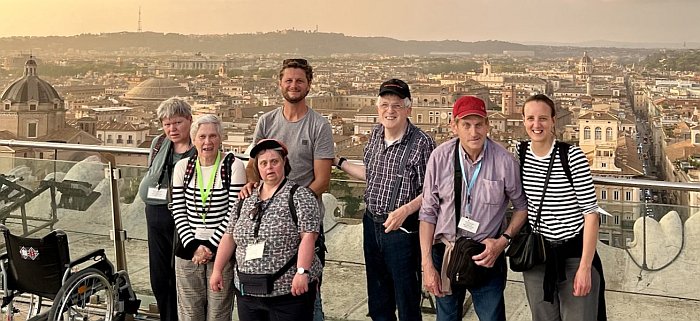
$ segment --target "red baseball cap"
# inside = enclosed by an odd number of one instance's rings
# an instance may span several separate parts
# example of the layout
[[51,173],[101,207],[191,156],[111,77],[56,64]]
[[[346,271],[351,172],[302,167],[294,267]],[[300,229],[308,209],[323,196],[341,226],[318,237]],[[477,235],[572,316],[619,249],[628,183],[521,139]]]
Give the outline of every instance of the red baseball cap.
[[455,119],[465,117],[471,115],[477,115],[486,118],[487,114],[485,104],[483,100],[477,97],[473,96],[463,96],[454,103],[453,110],[452,114]]

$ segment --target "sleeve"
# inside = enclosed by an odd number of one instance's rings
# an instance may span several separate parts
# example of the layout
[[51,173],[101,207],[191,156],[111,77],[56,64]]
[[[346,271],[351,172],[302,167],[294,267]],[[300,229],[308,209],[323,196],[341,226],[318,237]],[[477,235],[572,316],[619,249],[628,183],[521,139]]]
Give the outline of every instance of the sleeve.
[[173,171],[172,196],[172,213],[175,223],[176,230],[184,248],[184,256],[191,256],[200,244],[200,242],[195,239],[194,234],[190,226],[188,219],[185,193],[184,178],[185,171],[189,158],[178,161]]
[[265,115],[267,115],[268,114],[264,114],[263,116],[259,118],[253,135],[253,144],[255,144],[266,137],[265,129],[266,127],[266,119]]
[[522,179],[521,179],[519,163],[512,154],[508,153],[505,156],[505,182],[505,186],[504,186],[506,194],[509,198],[515,211],[527,211],[527,198],[522,186]]
[[229,211],[228,228],[227,226],[226,233],[229,234],[233,235],[235,225],[239,217],[240,213],[237,213],[236,210],[237,207],[239,202],[243,202],[245,200],[241,199],[238,199],[232,203],[232,210]]
[[319,233],[320,229],[320,221],[321,217],[318,202],[313,193],[309,188],[303,187],[299,187],[294,195],[293,201],[298,218],[298,229],[299,233]]
[[584,214],[592,213],[598,210],[597,198],[588,161],[581,149],[578,147],[572,146],[569,151],[569,162],[572,175],[573,186],[581,212]]
[[419,143],[418,158],[415,169],[417,174],[416,176],[418,180],[418,186],[423,186],[425,180],[427,164],[429,160],[432,153],[436,146],[434,141],[429,135],[421,134],[422,138],[418,141]]
[[314,151],[314,160],[325,159],[332,159],[335,157],[335,153],[331,125],[326,119],[319,116],[321,118],[319,121],[320,125],[316,133]]
[[426,166],[425,177],[423,187],[423,198],[419,214],[419,220],[436,225],[437,223],[437,214],[439,213],[440,205],[440,199],[438,193],[438,172],[437,168],[438,158],[434,152],[429,158]]

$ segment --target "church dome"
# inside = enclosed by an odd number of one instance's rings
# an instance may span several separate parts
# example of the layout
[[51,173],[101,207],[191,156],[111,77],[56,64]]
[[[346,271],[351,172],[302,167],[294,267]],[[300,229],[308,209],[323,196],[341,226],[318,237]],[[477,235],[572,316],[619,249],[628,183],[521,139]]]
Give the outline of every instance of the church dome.
[[144,81],[133,88],[124,94],[124,99],[134,101],[161,101],[175,96],[179,96],[181,97],[189,95],[188,90],[173,80],[163,78],[151,78]]
[[593,62],[591,58],[586,54],[588,53],[584,51],[584,53],[580,60],[580,64],[593,64]]
[[41,79],[37,76],[37,64],[33,57],[30,57],[25,64],[24,74],[22,78],[16,80],[5,89],[0,97],[0,101],[4,101],[9,100],[13,103],[25,103],[29,101],[38,101],[38,103],[55,103],[61,100],[60,96],[51,84]]

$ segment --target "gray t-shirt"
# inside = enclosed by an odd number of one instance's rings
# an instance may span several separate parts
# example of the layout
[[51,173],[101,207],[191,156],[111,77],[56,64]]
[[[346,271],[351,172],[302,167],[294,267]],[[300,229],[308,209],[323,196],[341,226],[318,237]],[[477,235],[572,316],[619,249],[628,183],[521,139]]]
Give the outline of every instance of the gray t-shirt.
[[288,176],[289,179],[307,187],[313,180],[314,176],[313,161],[317,160],[334,158],[334,147],[330,122],[318,113],[311,109],[298,121],[290,122],[283,116],[283,108],[280,107],[261,116],[257,124],[254,136],[254,143],[266,138],[275,139],[283,142],[287,147],[289,152],[288,156],[292,170]]

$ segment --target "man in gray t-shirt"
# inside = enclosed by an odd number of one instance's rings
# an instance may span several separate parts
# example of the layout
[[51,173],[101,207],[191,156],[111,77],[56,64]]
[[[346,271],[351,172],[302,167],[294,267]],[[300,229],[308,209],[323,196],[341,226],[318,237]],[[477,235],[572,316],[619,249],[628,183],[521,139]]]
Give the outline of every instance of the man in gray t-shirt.
[[[288,177],[292,180],[301,185],[309,187],[318,197],[329,188],[332,161],[334,157],[334,148],[330,123],[318,113],[307,106],[305,99],[310,89],[313,76],[312,68],[305,59],[285,59],[279,75],[279,82],[280,90],[285,100],[284,105],[261,116],[256,127],[253,144],[267,138],[279,140],[285,144],[289,151],[289,159],[292,170]],[[252,164],[249,164],[249,182],[257,181],[250,170]]]
[[[320,196],[329,188],[331,168],[334,157],[334,147],[330,123],[318,113],[307,106],[305,99],[310,90],[313,73],[312,68],[305,59],[284,59],[279,75],[279,88],[285,100],[283,106],[261,116],[256,127],[253,144],[267,138],[279,140],[284,143],[289,151],[288,157],[291,167],[289,178],[299,184],[310,188],[319,200],[320,214],[323,218],[324,209]],[[253,183],[259,181],[252,168],[252,162],[248,163],[249,182],[243,192],[244,196],[250,192]],[[324,320],[319,291],[315,305],[314,320]],[[325,253],[321,250],[316,252],[324,263]]]

